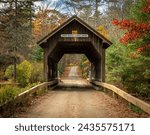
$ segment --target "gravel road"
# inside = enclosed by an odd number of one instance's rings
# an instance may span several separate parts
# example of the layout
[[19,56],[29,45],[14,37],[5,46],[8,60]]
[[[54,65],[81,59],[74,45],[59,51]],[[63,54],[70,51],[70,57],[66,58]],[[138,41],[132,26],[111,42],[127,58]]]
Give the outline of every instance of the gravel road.
[[116,100],[107,95],[103,92],[94,90],[94,88],[84,80],[79,78],[77,80],[77,67],[74,67],[70,69],[69,78],[64,78],[58,86],[53,90],[49,91],[46,95],[42,96],[31,106],[24,112],[18,114],[18,117],[41,118],[91,118],[95,118],[122,117],[139,117],[141,116],[133,112],[129,109],[127,105],[118,100]]

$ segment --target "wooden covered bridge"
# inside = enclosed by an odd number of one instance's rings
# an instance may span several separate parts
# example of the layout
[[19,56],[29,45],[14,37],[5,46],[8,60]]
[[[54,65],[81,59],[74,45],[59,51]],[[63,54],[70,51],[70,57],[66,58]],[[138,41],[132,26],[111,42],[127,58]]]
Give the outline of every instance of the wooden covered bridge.
[[57,64],[64,54],[85,54],[91,63],[91,80],[95,80],[104,82],[105,80],[105,51],[112,43],[107,39],[79,18],[76,16],[74,16],[68,20],[61,25],[56,29],[39,41],[38,44],[39,45],[43,48],[44,52],[44,73],[45,81],[48,81],[57,79]]

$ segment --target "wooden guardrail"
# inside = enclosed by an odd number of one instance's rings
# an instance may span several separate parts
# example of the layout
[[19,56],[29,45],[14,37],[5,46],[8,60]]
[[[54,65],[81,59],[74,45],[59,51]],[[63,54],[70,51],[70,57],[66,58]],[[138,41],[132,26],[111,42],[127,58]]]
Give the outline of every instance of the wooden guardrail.
[[147,103],[133,96],[118,88],[112,85],[106,83],[96,81],[92,82],[92,83],[98,86],[100,86],[108,89],[114,92],[118,95],[120,96],[129,102],[140,108],[147,113],[150,114],[150,104]]
[[47,90],[48,86],[51,86],[58,83],[58,80],[56,80],[49,82],[45,82],[41,84],[35,86],[31,88],[30,89],[23,92],[19,94],[16,98],[21,98],[28,95],[33,94],[36,92],[38,92],[38,91],[43,89]]
[[15,109],[21,105],[22,106],[24,104],[26,104],[31,101],[33,97],[34,97],[40,93],[45,93],[48,89],[48,87],[52,86],[58,83],[58,80],[53,80],[55,81],[46,82],[42,83],[31,88],[21,93],[12,100],[5,103],[0,106],[0,117],[9,117],[13,113]]

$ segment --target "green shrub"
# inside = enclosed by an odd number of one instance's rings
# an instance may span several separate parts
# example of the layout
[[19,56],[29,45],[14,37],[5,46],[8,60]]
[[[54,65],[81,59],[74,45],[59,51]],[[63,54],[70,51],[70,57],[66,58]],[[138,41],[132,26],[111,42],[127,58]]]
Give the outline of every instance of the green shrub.
[[11,66],[8,66],[5,72],[5,77],[8,79],[13,80],[13,75],[14,69],[13,65],[9,65]]
[[43,60],[43,50],[39,45],[35,45],[35,49],[34,47],[32,54],[31,53],[31,57],[33,61],[37,61],[38,62]]
[[43,82],[43,64],[42,63],[38,63],[34,62],[33,64],[32,62],[31,70],[30,83],[41,82]]
[[[21,64],[17,65],[17,79],[16,77],[18,84],[19,82],[22,86],[26,86],[29,82],[29,81],[31,74],[31,66],[30,62],[29,62],[25,60],[25,62],[24,60]],[[8,79],[13,80],[13,74],[14,70],[13,65],[12,65],[8,66],[8,67],[5,72],[5,75]]]
[[83,56],[80,63],[80,67],[82,72],[82,76],[83,78],[87,78],[89,74],[90,68],[90,63],[88,59],[84,56]]
[[3,86],[5,87],[1,87],[0,90],[0,105],[6,102],[13,100],[15,97],[16,96],[19,94],[20,90],[18,87],[14,86]]
[[26,61],[24,61],[20,64],[17,66],[17,82],[21,84],[23,86],[27,86],[25,85],[29,84],[29,82],[31,75],[31,63],[25,60]]
[[129,107],[132,111],[140,114],[141,113],[143,113],[143,110],[142,110],[138,107],[130,103],[129,102]]
[[[34,62],[35,63],[30,63],[30,62],[26,60],[21,63],[17,65],[17,82],[24,87],[25,86],[26,86],[30,83],[43,82],[43,65],[42,63],[38,63]],[[14,71],[13,65],[10,65],[6,70],[5,75],[8,79],[13,80],[13,69]]]

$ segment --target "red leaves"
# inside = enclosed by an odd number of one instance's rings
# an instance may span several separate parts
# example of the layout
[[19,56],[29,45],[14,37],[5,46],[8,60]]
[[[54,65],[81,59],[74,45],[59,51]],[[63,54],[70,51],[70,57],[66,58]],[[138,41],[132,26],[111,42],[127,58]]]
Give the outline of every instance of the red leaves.
[[[147,22],[143,23],[139,23],[133,20],[127,19],[121,20],[123,21],[118,21],[117,19],[113,19],[112,24],[115,26],[119,26],[117,27],[123,30],[126,30],[127,31],[124,35],[120,40],[120,42],[124,43],[125,45],[132,41],[140,38],[149,32],[150,28],[150,20]],[[141,10],[146,13],[150,13],[150,0],[147,0],[147,2],[143,9]]]
[[150,3],[150,0],[147,0],[148,3]]
[[145,50],[149,48],[150,48],[150,46],[148,45],[144,45],[141,47],[137,48],[137,52],[140,53]]
[[144,13],[150,13],[150,0],[147,0],[147,2],[145,6],[142,10]]
[[149,27],[149,23],[140,23],[142,24],[138,24],[140,25],[138,26],[141,31],[144,30],[142,31],[147,31]]
[[149,49],[150,48],[150,44],[147,44],[143,45],[135,50],[137,51],[135,52],[130,54],[129,57],[132,59],[136,59],[139,55],[141,53]]
[[132,59],[136,59],[138,57],[137,53],[131,53],[129,57]]
[[120,26],[120,29],[125,29],[129,27],[132,27],[136,25],[136,22],[132,20],[126,19],[123,20],[119,22],[117,19],[113,19],[112,24],[115,26]]
[[[146,41],[149,37],[150,31],[150,19],[149,15],[150,11],[150,0],[147,0],[147,3],[143,3],[145,4],[144,7],[139,9],[142,14],[144,12],[143,16],[147,15],[146,16],[147,21],[146,21],[142,18],[140,19],[143,19],[143,21],[144,22],[139,22],[134,20],[126,19],[124,19],[120,21],[116,19],[113,19],[112,24],[125,32],[124,36],[120,39],[120,42],[124,44],[125,45],[126,45],[138,39],[146,39]],[[149,48],[150,50],[150,44],[146,45],[142,45],[145,43],[142,43],[139,48],[136,49],[135,53],[130,56],[130,57],[134,59],[134,58],[138,57],[139,54],[143,54],[143,52],[145,53]],[[117,36],[118,34],[114,32]],[[118,38],[120,38],[119,36]]]
[[119,22],[117,19],[113,19],[112,24],[116,26],[120,23]]
[[124,43],[126,45],[131,41],[137,39],[141,37],[141,34],[138,32],[134,30],[126,33],[125,34],[120,40],[120,42]]
[[125,45],[129,43],[129,42],[140,38],[148,32],[150,27],[150,23],[149,22],[145,23],[138,23],[133,20],[125,19],[119,22],[118,20],[114,19],[112,23],[116,26],[117,26],[121,29],[123,30],[127,30],[127,31],[124,35],[120,40],[120,42],[124,43]]
[[131,31],[137,30],[138,31],[147,31],[149,29],[150,25],[150,21],[146,23],[138,23],[133,20],[125,19],[119,22],[118,20],[114,19],[112,22],[113,25],[117,26],[121,29],[126,30],[124,29]]
[[141,10],[145,13],[150,13],[150,0],[148,2],[148,4]]
[[132,27],[132,23],[134,23],[129,20],[127,18],[126,20],[122,20],[120,23],[120,29],[129,29],[127,28]]
[[144,49],[141,47],[139,48],[137,48],[137,52],[139,53]]

